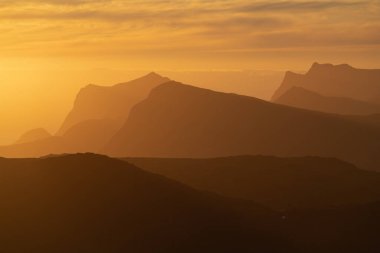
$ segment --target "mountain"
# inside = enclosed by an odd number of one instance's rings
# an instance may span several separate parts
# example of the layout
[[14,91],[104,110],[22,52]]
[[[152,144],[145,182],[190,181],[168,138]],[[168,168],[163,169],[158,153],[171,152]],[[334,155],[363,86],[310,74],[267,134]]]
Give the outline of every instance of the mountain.
[[16,140],[15,144],[19,144],[37,141],[38,140],[42,140],[51,137],[51,134],[44,129],[42,128],[36,128],[38,129],[33,129],[21,135],[17,141]]
[[40,157],[50,154],[75,153],[86,152],[98,152],[110,139],[117,131],[119,127],[119,123],[115,121],[106,119],[90,120],[84,121],[75,125],[69,129],[61,136],[53,136],[33,141],[5,146],[0,146],[0,156],[15,158]]
[[33,130],[23,136],[21,140],[12,145],[0,146],[0,156],[11,157],[39,157],[54,153],[98,152],[110,139],[117,131],[127,118],[130,110],[135,104],[142,100],[147,96],[151,89],[162,83],[169,81],[169,79],[152,72],[140,78],[128,82],[115,85],[111,87],[105,87],[90,85],[82,89],[77,96],[73,109],[68,115],[58,133],[54,136],[44,134],[41,130]]
[[288,90],[293,87],[300,87],[315,92],[324,96],[337,97],[344,97],[367,102],[374,104],[380,104],[380,70],[376,69],[360,69],[354,68],[346,64],[338,65],[314,63],[310,69],[306,74],[298,74],[291,72],[287,72],[281,85],[272,97],[272,101],[276,101],[281,96]]
[[126,119],[128,117],[129,111],[135,104],[146,98],[151,89],[162,83],[169,81],[169,79],[152,72],[147,75],[129,82],[115,85],[110,87],[106,87],[93,85],[89,85],[79,91],[73,108],[64,121],[57,134],[58,135],[62,135],[71,127],[79,123],[90,120],[112,120],[121,125]]
[[239,156],[233,157],[201,159],[140,158],[126,158],[125,160],[149,172],[160,174],[198,189],[212,191],[222,195],[237,198],[248,199],[265,206],[280,210],[322,208],[331,208],[380,201],[380,173],[361,170],[350,164],[331,158],[308,157],[290,158],[282,158],[262,156]]
[[108,252],[137,252],[141,253],[162,252],[183,252],[188,253],[205,252],[293,252],[286,242],[278,236],[260,228],[272,220],[279,221],[281,217],[268,210],[243,201],[224,198],[213,194],[201,192],[160,176],[146,172],[132,165],[122,161],[92,154],[78,154],[36,159],[0,159],[0,199],[2,206],[0,211],[1,237],[0,251],[9,253],[34,252],[48,253],[53,252]]
[[283,94],[273,101],[274,102],[280,104],[301,108],[318,111],[329,113],[343,114],[350,115],[366,115],[380,113],[380,105],[372,104],[365,102],[343,97],[331,97],[323,96],[315,92],[310,91],[300,87],[293,86],[289,89]]
[[148,98],[137,105],[133,108],[126,123],[103,150],[106,154],[122,157],[191,157],[196,158],[256,154],[283,156],[311,156],[334,157],[353,163],[362,169],[380,170],[380,129],[376,126],[347,119],[335,115],[316,112],[270,103],[259,99],[232,94],[227,94],[194,87],[174,82],[168,82],[153,89]]

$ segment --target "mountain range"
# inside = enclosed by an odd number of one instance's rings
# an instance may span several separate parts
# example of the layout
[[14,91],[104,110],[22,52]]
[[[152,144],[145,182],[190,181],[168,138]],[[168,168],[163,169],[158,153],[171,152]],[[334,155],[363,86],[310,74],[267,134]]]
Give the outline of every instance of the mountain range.
[[380,163],[380,128],[355,120],[346,119],[339,116],[300,109],[276,104],[250,97],[217,92],[186,85],[172,81],[161,85],[152,90],[148,98],[135,106],[125,124],[113,138],[102,152],[114,156],[145,157],[212,157],[249,154],[257,154],[281,156],[314,156],[335,157],[353,163],[361,168],[366,169],[378,170]]
[[300,87],[317,93],[324,96],[337,97],[344,97],[367,102],[373,104],[380,104],[380,69],[357,69],[347,64],[335,65],[314,63],[306,74],[299,74],[288,71],[285,76],[283,82],[273,96],[272,101],[276,100],[288,90],[293,87]]
[[[56,153],[93,152],[122,157],[132,156],[147,157],[186,157],[201,158],[251,154],[249,155],[300,156],[310,156],[333,157],[352,163],[361,169],[380,170],[380,125],[379,116],[366,114],[376,112],[377,105],[367,102],[377,96],[375,82],[379,71],[355,69],[347,65],[313,64],[312,68],[304,75],[287,73],[283,83],[273,97],[280,97],[295,91],[297,97],[308,102],[309,106],[289,103],[282,105],[246,96],[219,92],[195,87],[170,80],[155,73],[151,73],[139,79],[109,87],[91,85],[84,88],[79,92],[73,108],[66,118],[56,135],[49,137],[43,134],[41,138],[8,146],[0,146],[0,156],[11,157],[36,157]],[[356,98],[348,98],[348,91],[359,86],[358,94],[352,94]],[[324,95],[311,91],[310,87],[321,91]],[[327,97],[337,94],[339,89],[338,99]],[[364,115],[350,115],[355,111]],[[312,98],[317,98],[318,102],[314,103]],[[348,115],[340,115],[336,113],[348,113]],[[365,94],[368,101],[363,101]],[[318,87],[317,80],[322,81]],[[335,85],[327,84],[329,80]],[[344,77],[345,72],[350,78]],[[359,85],[360,80],[364,85]]]

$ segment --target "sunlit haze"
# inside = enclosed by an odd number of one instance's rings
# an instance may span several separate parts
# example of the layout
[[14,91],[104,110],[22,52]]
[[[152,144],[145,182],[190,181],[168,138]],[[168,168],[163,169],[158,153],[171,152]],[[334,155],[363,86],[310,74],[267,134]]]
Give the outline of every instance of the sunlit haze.
[[[306,71],[313,62],[349,63],[359,68],[380,68],[380,2],[376,0],[358,1],[345,0],[335,1],[256,1],[240,0],[196,1],[102,0],[22,0],[16,1],[0,0],[0,102],[0,144],[11,143],[24,131],[37,127],[43,127],[54,133],[71,107],[76,95],[80,88],[90,83],[109,85],[127,81],[153,71],[177,80],[215,89],[219,82],[222,90],[240,93],[267,99],[280,83],[285,70]],[[245,88],[226,88],[229,84],[234,87],[242,79]]]

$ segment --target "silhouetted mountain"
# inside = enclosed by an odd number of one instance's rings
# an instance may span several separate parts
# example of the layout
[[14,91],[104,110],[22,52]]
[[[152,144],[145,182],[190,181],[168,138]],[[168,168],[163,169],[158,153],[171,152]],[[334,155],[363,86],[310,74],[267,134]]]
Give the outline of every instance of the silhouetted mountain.
[[103,119],[104,120],[89,120],[79,123],[68,129],[63,136],[54,136],[29,142],[5,146],[0,146],[0,156],[16,158],[39,157],[53,153],[57,154],[66,153],[97,152],[104,146],[117,131],[120,125],[116,121]]
[[293,87],[301,87],[325,96],[340,97],[345,97],[377,104],[380,104],[380,70],[358,69],[352,67],[346,64],[338,65],[314,63],[309,71],[304,75],[291,72],[287,72],[282,84],[273,96],[272,101],[276,101],[281,96],[288,90]]
[[353,163],[361,168],[376,170],[380,168],[380,128],[337,116],[274,104],[250,97],[216,92],[174,82],[169,82],[159,86],[152,91],[147,99],[135,106],[125,124],[104,150],[107,154],[126,157],[212,157],[251,154],[258,154],[282,156],[311,156],[334,157]]
[[[48,136],[49,138],[33,138],[28,137],[28,141],[18,142],[14,145],[0,146],[0,156],[11,157],[39,157],[54,153],[98,152],[110,139],[117,131],[127,118],[130,110],[134,105],[144,99],[153,88],[162,83],[169,81],[169,79],[152,72],[138,79],[125,83],[118,84],[111,87],[105,87],[90,85],[82,89],[77,96],[74,107],[65,120],[62,126],[56,136]],[[32,132],[29,136],[36,133]]]
[[380,113],[380,105],[371,104],[366,102],[355,100],[350,98],[338,97],[331,97],[323,96],[311,91],[305,89],[300,87],[292,87],[283,94],[277,98],[274,102],[285,105],[301,108],[318,111],[329,113],[360,115],[367,115],[371,114]]
[[305,157],[301,158],[282,158],[258,156],[240,156],[234,157],[203,159],[179,159],[157,158],[126,158],[125,160],[145,170],[171,178],[201,190],[213,191],[222,195],[227,196],[252,200],[257,203],[277,209],[312,208],[323,208],[371,202],[380,201],[380,173],[360,170],[350,164],[331,158]]
[[208,193],[203,193],[166,178],[143,171],[134,166],[122,161],[91,154],[80,154],[37,159],[0,159],[0,200],[3,206],[0,210],[1,238],[0,251],[9,253],[28,252],[50,253],[85,252],[136,252],[140,253],[179,252],[191,253],[200,252],[293,252],[281,238],[262,231],[260,227],[273,221],[278,222],[280,217],[266,209],[259,208],[247,202],[227,199]]
[[71,127],[79,123],[90,120],[112,120],[121,125],[126,119],[128,117],[129,111],[135,104],[146,98],[151,89],[162,83],[169,81],[170,80],[155,73],[150,73],[150,74],[132,81],[115,85],[110,87],[106,87],[93,85],[89,85],[82,89],[77,96],[74,107],[63,123],[57,135],[62,135]]
[[[70,150],[67,151],[67,153],[90,152],[98,152],[100,148],[102,148],[119,129],[119,124],[116,120],[104,119],[100,119],[96,120],[90,120],[84,121],[75,125],[66,131],[63,136],[62,136],[65,140],[70,146]],[[46,152],[45,154],[52,153],[50,152]]]
[[17,141],[14,143],[17,144],[32,142],[39,140],[42,140],[51,137],[51,134],[44,129],[42,128],[36,128],[38,129],[33,129],[21,135]]

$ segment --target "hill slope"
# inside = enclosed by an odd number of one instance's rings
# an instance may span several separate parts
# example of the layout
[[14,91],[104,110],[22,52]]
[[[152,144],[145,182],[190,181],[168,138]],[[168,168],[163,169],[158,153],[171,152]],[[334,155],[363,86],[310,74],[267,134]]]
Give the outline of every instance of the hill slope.
[[25,143],[32,142],[45,139],[51,137],[51,134],[46,131],[45,129],[41,128],[36,128],[38,129],[33,129],[22,134],[19,138],[15,143],[16,144],[20,144]]
[[125,160],[145,170],[171,178],[201,190],[213,191],[225,196],[248,199],[265,206],[278,209],[290,209],[299,208],[303,209],[314,208],[323,208],[380,201],[380,173],[360,170],[349,164],[336,159],[312,157],[284,158],[257,156],[232,157],[205,159],[180,159],[158,158],[126,158]]
[[144,99],[152,89],[158,85],[170,80],[155,73],[150,73],[150,74],[129,82],[115,85],[110,87],[106,87],[93,85],[89,85],[82,89],[77,96],[73,108],[64,121],[57,135],[62,135],[71,127],[79,123],[90,120],[112,120],[117,122],[121,125],[128,116],[129,110],[137,103]]
[[350,98],[340,97],[330,97],[319,95],[319,94],[305,89],[300,87],[292,87],[274,101],[276,103],[295,107],[318,111],[329,113],[343,114],[350,115],[368,115],[373,114],[380,113],[380,105],[371,104],[366,102],[355,100]]
[[0,251],[9,253],[34,252],[51,253],[78,252],[137,252],[141,253],[178,252],[290,252],[288,246],[279,238],[270,235],[260,230],[261,218],[269,222],[272,218],[272,213],[263,214],[263,210],[248,203],[243,206],[253,218],[248,218],[240,208],[234,208],[235,203],[239,207],[240,201],[229,200],[215,195],[200,192],[160,176],[145,172],[125,162],[97,155],[84,154],[35,159],[0,159],[0,199],[2,206],[0,213],[0,235],[1,239]]
[[216,92],[174,82],[170,82],[159,86],[152,91],[147,99],[135,106],[125,124],[103,151],[108,154],[116,156],[143,157],[211,157],[252,154],[257,154],[283,156],[312,156],[335,157],[353,163],[361,168],[376,170],[380,168],[380,130],[377,126],[358,122],[333,115],[309,111],[271,103],[254,98]]

